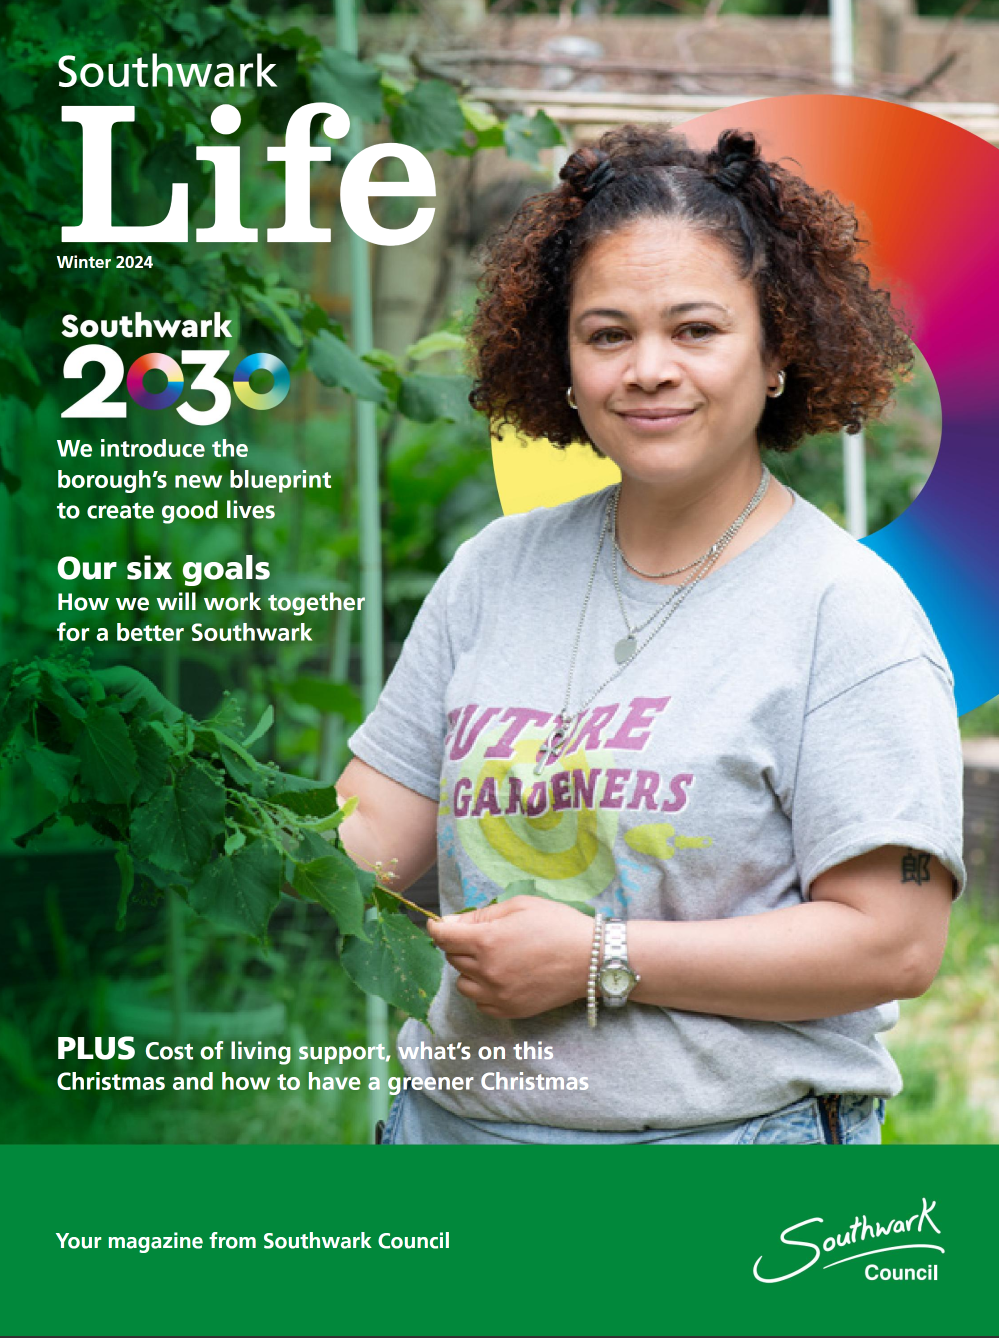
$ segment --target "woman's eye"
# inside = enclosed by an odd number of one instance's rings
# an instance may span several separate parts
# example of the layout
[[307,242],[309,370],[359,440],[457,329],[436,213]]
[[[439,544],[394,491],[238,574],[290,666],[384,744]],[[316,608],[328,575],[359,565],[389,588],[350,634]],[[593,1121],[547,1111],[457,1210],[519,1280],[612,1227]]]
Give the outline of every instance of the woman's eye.
[[590,342],[596,344],[601,345],[616,344],[627,338],[626,332],[620,329],[596,330],[590,338]]
[[683,326],[678,333],[682,336],[698,341],[706,339],[715,333],[715,327],[704,323],[694,323]]

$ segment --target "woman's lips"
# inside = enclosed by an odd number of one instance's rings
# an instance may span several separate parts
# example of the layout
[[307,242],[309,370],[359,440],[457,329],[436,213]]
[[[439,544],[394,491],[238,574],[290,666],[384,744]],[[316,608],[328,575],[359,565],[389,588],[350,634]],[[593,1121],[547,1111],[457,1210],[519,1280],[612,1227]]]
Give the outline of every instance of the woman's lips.
[[650,431],[660,430],[681,424],[694,413],[695,409],[667,408],[662,409],[647,409],[628,411],[619,411],[619,415],[631,426],[639,430]]

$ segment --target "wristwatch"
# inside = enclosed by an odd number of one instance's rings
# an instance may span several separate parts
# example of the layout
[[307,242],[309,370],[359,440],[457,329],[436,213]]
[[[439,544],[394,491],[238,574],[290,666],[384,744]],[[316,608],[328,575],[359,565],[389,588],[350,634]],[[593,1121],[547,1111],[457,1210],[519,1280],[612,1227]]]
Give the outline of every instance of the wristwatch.
[[627,926],[624,920],[617,918],[609,918],[604,925],[603,946],[603,959],[598,978],[602,999],[607,1007],[624,1007],[632,991],[640,981],[640,977],[629,965],[627,947]]

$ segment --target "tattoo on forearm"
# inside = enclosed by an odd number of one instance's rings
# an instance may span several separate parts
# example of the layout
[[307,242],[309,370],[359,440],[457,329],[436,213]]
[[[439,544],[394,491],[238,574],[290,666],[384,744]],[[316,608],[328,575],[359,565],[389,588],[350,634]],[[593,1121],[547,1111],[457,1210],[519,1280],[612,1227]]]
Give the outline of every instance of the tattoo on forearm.
[[930,857],[929,853],[914,851],[910,849],[903,854],[901,861],[901,884],[912,882],[921,885],[930,880],[930,872],[929,865]]

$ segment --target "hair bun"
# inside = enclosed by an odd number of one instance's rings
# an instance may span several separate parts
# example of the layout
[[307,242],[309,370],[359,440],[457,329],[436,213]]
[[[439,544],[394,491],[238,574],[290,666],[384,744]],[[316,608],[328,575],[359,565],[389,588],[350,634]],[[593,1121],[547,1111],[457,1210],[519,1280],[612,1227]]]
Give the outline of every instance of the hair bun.
[[615,177],[615,170],[610,156],[601,150],[596,150],[587,146],[571,155],[560,171],[560,178],[568,184],[575,194],[587,202]]
[[760,146],[752,133],[730,130],[720,135],[715,148],[708,156],[712,168],[712,178],[719,187],[730,193],[736,192],[761,168],[765,169],[760,156]]
[[615,179],[616,173],[612,162],[608,156],[598,163],[588,177],[584,188],[588,199],[593,197],[598,191]]

